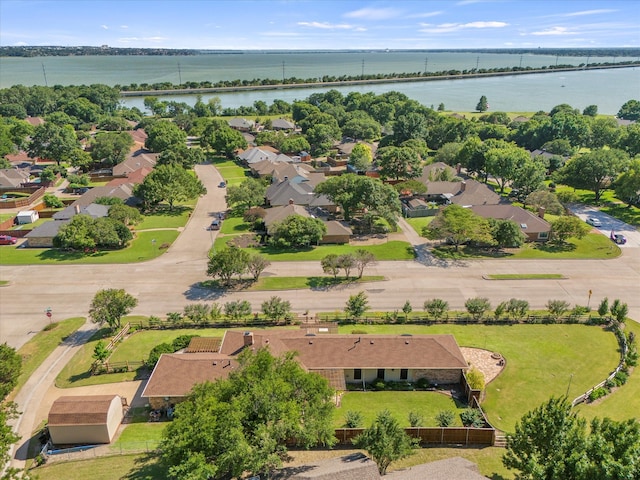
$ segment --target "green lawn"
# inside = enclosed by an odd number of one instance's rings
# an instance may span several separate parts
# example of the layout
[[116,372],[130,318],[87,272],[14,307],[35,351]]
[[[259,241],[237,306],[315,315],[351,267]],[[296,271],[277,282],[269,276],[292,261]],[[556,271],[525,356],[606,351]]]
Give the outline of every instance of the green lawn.
[[33,471],[40,480],[85,480],[89,478],[93,480],[112,480],[116,479],[143,480],[163,480],[168,479],[164,468],[159,462],[157,456],[150,454],[140,455],[119,455],[108,457],[101,457],[90,460],[52,463],[38,468]]
[[213,162],[213,164],[225,180],[230,185],[235,185],[241,183],[248,175],[248,171],[231,160],[220,157],[216,157]]
[[237,234],[246,233],[251,231],[251,224],[244,222],[243,217],[227,217],[222,223],[220,231],[222,234],[229,235]]
[[566,278],[561,274],[492,274],[490,275],[486,275],[486,278],[492,280],[519,280],[542,279],[559,279]]
[[[271,261],[319,261],[325,256],[332,253],[339,255],[348,253],[352,253],[359,249],[364,249],[374,254],[377,260],[409,260],[414,258],[415,254],[413,248],[408,242],[398,241],[389,241],[383,244],[364,246],[338,245],[322,245],[294,251],[277,249],[269,246],[244,248],[245,250],[255,254],[261,254]],[[214,244],[214,249],[224,248],[229,241],[234,237],[230,236],[223,236],[217,238]]]
[[409,218],[404,219],[411,225],[418,235],[422,235],[422,229],[428,225],[436,217],[432,216],[427,217],[423,217]]
[[127,248],[121,250],[105,251],[100,251],[94,254],[85,254],[81,252],[68,252],[55,249],[37,248],[20,248],[12,247],[3,249],[0,264],[13,265],[40,264],[98,264],[121,263],[132,263],[150,260],[159,256],[166,251],[160,246],[172,244],[180,233],[176,230],[165,230],[161,231],[150,231],[137,233],[135,238]]
[[[615,390],[613,394],[607,396],[599,400],[593,404],[581,404],[577,408],[581,415],[589,419],[596,417],[609,417],[614,420],[621,421],[630,418],[638,418],[640,410],[640,367],[637,366],[625,385]],[[635,332],[636,339],[640,339],[640,324],[629,319],[626,324],[625,330]]]
[[387,391],[371,392],[348,392],[343,395],[341,402],[341,406],[334,411],[334,428],[340,428],[345,426],[345,416],[348,411],[357,411],[361,413],[364,421],[362,427],[367,428],[372,424],[379,412],[385,409],[389,409],[393,415],[399,422],[402,427],[410,427],[408,416],[410,412],[416,412],[424,418],[421,426],[428,427],[437,426],[435,415],[441,411],[446,410],[454,411],[456,415],[453,426],[462,426],[459,414],[467,405],[458,404],[449,396],[436,392],[414,391]]
[[512,431],[516,422],[523,414],[539,405],[552,396],[566,395],[569,381],[573,373],[569,394],[569,398],[575,398],[606,378],[618,363],[617,343],[613,334],[595,326],[557,324],[549,325],[524,325],[502,326],[480,325],[433,325],[429,326],[409,325],[358,325],[340,326],[340,333],[348,333],[355,329],[378,334],[410,333],[415,334],[453,334],[459,345],[481,348],[502,353],[507,362],[504,372],[488,385],[483,407],[494,426],[505,431]]
[[133,423],[126,425],[118,439],[109,447],[115,451],[121,451],[125,452],[130,451],[151,450],[156,448],[160,441],[163,431],[167,424],[164,422],[144,422],[140,423]]
[[640,208],[633,206],[630,207],[616,197],[614,190],[608,189],[602,190],[599,203],[595,203],[595,195],[592,191],[572,188],[564,185],[558,185],[556,190],[558,193],[565,191],[575,193],[579,202],[590,205],[599,206],[601,211],[632,225],[640,228]]
[[559,246],[551,243],[527,243],[518,249],[510,249],[498,251],[461,246],[456,253],[454,246],[443,245],[436,247],[431,251],[438,257],[448,259],[496,258],[517,259],[609,259],[618,257],[621,253],[621,249],[603,234],[591,233],[580,239],[571,238],[564,244]]
[[[39,332],[20,348],[18,352],[22,359],[22,364],[21,375],[19,376],[17,385],[12,394],[17,393],[33,373],[55,349],[60,343],[84,324],[86,319],[82,317],[77,317],[68,319],[55,323],[55,327],[49,330],[43,330]],[[10,395],[9,400],[13,399],[14,395]]]
[[174,210],[170,212],[167,208],[150,214],[145,214],[141,223],[136,226],[136,230],[143,230],[161,228],[176,228],[185,226],[193,209],[187,206],[174,207]]

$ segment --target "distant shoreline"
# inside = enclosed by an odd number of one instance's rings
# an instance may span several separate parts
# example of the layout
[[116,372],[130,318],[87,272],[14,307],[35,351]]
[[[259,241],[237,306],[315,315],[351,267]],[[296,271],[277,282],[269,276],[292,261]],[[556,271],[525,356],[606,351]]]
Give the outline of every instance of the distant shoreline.
[[133,97],[179,95],[189,95],[207,93],[217,93],[249,91],[293,89],[346,86],[353,85],[382,84],[466,79],[546,73],[557,73],[577,71],[628,68],[638,67],[638,64],[628,64],[626,65],[608,65],[554,68],[513,71],[477,73],[413,77],[404,77],[373,79],[301,83],[261,85],[192,88],[136,91],[120,91],[121,97]]

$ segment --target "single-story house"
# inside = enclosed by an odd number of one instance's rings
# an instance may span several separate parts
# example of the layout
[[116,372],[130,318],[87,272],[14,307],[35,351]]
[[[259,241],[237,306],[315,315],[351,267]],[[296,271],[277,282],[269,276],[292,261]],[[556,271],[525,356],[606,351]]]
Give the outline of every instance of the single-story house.
[[94,218],[100,218],[108,216],[110,205],[106,205],[91,203],[89,205],[83,206],[79,203],[75,202],[61,211],[55,213],[52,218],[56,221],[65,220],[69,220],[74,216],[80,214],[88,215]]
[[506,220],[512,220],[520,226],[522,231],[527,237],[527,241],[534,241],[543,242],[548,241],[551,229],[551,225],[544,219],[544,209],[540,209],[539,213],[537,216],[529,211],[517,206],[504,204],[500,205],[478,205],[470,207],[473,212],[484,218],[490,218]]
[[140,201],[133,195],[133,184],[128,183],[112,186],[107,185],[98,187],[91,188],[83,194],[74,202],[61,211],[54,214],[52,218],[59,220],[68,219],[90,205],[97,199],[101,197],[114,197],[122,199],[124,203],[130,206],[136,205]]
[[488,186],[473,179],[467,179],[467,180],[455,182],[449,181],[429,181],[425,182],[428,190],[424,197],[425,201],[432,201],[445,205],[452,204],[457,204],[463,206],[486,205],[496,205],[502,203],[502,198]]
[[29,182],[30,173],[28,169],[9,168],[7,169],[0,169],[0,188],[18,188],[22,186],[22,184]]
[[[353,232],[346,222],[342,222],[334,220],[330,220],[325,216],[315,215],[310,212],[308,207],[289,203],[289,204],[266,209],[266,214],[263,220],[268,233],[273,225],[284,220],[291,215],[299,215],[308,218],[314,217],[322,221],[327,229],[326,233],[319,242],[322,244],[344,244],[348,243]],[[317,209],[313,210],[317,213]]]
[[230,128],[237,130],[241,132],[248,132],[254,129],[255,125],[255,121],[237,117],[229,120],[227,122]]
[[96,395],[94,396],[63,396],[55,400],[49,412],[47,425],[51,436],[52,443],[56,445],[72,445],[103,444],[110,443],[117,431],[123,417],[123,404],[120,395]]
[[162,354],[142,394],[155,409],[178,402],[189,393],[194,384],[226,377],[237,365],[233,359],[246,348],[256,349],[267,347],[273,355],[279,356],[287,352],[297,351],[296,358],[304,369],[324,376],[336,391],[345,391],[347,384],[366,384],[376,380],[416,382],[423,378],[433,384],[458,384],[468,365],[453,335],[370,335],[308,334],[303,330],[278,330],[247,332],[227,330],[218,353],[200,353]]
[[287,120],[285,119],[279,118],[277,119],[273,119],[271,123],[272,125],[272,129],[275,131],[288,131],[293,130],[295,129],[295,125],[294,123]]
[[156,164],[159,154],[144,149],[140,149],[133,152],[122,162],[112,167],[112,175],[115,177],[126,177],[133,172],[143,168],[152,171]]
[[182,354],[162,354],[159,359],[143,391],[141,397],[148,399],[151,409],[165,409],[183,400],[195,384],[227,378],[230,373],[238,368],[238,362],[230,356],[217,353],[184,353]]
[[36,248],[49,248],[53,247],[53,239],[58,233],[61,226],[67,224],[71,220],[53,220],[51,221],[46,221],[25,235],[27,239],[26,246]]
[[335,204],[325,195],[321,195],[314,193],[315,187],[324,181],[325,177],[323,173],[310,172],[305,178],[301,175],[291,178],[285,176],[281,181],[273,183],[266,190],[265,197],[268,205],[273,206],[278,206],[287,205],[293,202],[295,205],[306,205],[312,207],[320,207],[335,212],[336,208]]

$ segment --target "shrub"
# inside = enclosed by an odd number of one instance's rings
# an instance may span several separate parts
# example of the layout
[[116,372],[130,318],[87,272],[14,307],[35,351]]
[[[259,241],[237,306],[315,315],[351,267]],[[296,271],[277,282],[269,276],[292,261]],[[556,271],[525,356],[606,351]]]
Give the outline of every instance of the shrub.
[[160,357],[164,353],[174,353],[174,349],[172,345],[167,343],[162,343],[157,345],[150,351],[149,356],[145,364],[150,368],[154,368],[156,364]]
[[479,409],[467,408],[460,415],[462,421],[464,426],[469,427],[480,428],[484,426],[485,422],[482,414]]
[[473,366],[466,374],[467,381],[469,385],[472,389],[479,390],[483,390],[485,386],[485,379],[484,375],[481,371],[474,367]]
[[455,415],[453,411],[448,410],[444,410],[436,414],[435,418],[437,423],[439,427],[448,427],[452,425],[454,421]]
[[359,329],[355,329],[351,331],[351,334],[362,335],[362,334],[366,334],[369,333],[365,330]]
[[60,208],[64,207],[64,205],[60,198],[55,195],[51,194],[45,194],[43,199],[44,203],[47,208]]
[[430,382],[425,378],[419,378],[416,383],[416,387],[420,389],[426,389],[430,386]]
[[373,382],[372,386],[374,390],[383,391],[386,389],[386,382],[385,384],[384,380],[378,379]]
[[625,357],[625,361],[626,365],[631,366],[637,366],[638,362],[638,353],[636,348],[635,347],[633,348],[629,348],[629,349],[626,356]]
[[590,308],[585,306],[575,305],[571,312],[572,315],[577,316],[585,315],[590,312]]
[[614,382],[616,386],[621,386],[623,385],[627,382],[628,378],[628,374],[622,371],[618,371],[620,372],[617,372],[613,379]]
[[465,305],[467,312],[471,315],[473,319],[477,321],[481,319],[487,311],[491,309],[490,301],[486,298],[476,297],[466,300]]
[[607,395],[608,391],[603,387],[598,387],[591,392],[589,396],[589,401],[593,402],[594,401],[598,399]]
[[411,411],[408,416],[409,422],[411,427],[419,427],[423,426],[424,422],[424,419],[419,413]]
[[363,414],[359,411],[354,411],[350,410],[346,412],[345,419],[345,428],[357,428],[361,427],[364,421]]
[[192,338],[197,337],[199,337],[199,335],[182,335],[178,337],[173,340],[172,345],[174,352],[185,348],[188,346]]

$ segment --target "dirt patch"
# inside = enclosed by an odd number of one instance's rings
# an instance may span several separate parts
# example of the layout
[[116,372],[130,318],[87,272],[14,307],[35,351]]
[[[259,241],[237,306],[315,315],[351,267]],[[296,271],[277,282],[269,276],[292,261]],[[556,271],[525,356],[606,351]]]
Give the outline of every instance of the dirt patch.
[[257,247],[260,245],[255,235],[249,234],[245,234],[243,235],[239,235],[234,238],[227,243],[230,245],[235,246],[240,248]]

